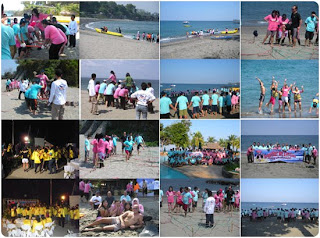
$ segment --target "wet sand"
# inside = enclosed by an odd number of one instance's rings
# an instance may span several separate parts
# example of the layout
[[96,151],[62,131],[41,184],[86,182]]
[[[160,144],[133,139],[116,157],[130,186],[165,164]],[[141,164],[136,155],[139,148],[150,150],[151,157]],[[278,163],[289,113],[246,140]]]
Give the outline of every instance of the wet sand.
[[[241,29],[241,59],[273,59],[277,60],[282,59],[319,59],[319,47],[317,46],[311,45],[311,47],[305,47],[305,36],[304,38],[305,31],[305,27],[303,23],[300,32],[301,45],[299,47],[298,42],[296,47],[292,48],[289,44],[288,38],[285,39],[284,46],[279,47],[276,43],[273,48],[268,43],[268,38],[265,45],[261,44],[267,32],[267,26],[243,26]],[[253,31],[258,30],[258,37],[256,37],[254,41]],[[314,42],[317,36],[315,36],[312,42]]]
[[[160,43],[160,53],[161,59],[175,59],[179,58],[186,59],[240,59],[240,40],[214,40],[210,39],[210,36],[205,36],[202,38],[199,37],[195,38],[189,38],[186,40],[174,42],[164,43]],[[234,36],[239,35],[239,33],[231,35]]]
[[299,218],[296,222],[284,223],[279,223],[276,217],[267,218],[261,222],[250,222],[249,217],[246,217],[241,219],[242,224],[241,227],[242,228],[241,233],[242,236],[253,236],[257,237],[262,236],[274,236],[278,237],[282,236],[289,237],[298,237],[311,236],[315,236],[319,233],[319,228],[318,224],[308,222],[306,223]]
[[[113,119],[118,119],[116,120],[123,119],[121,120],[127,119],[125,120],[132,119],[136,119],[136,111],[131,105],[126,107],[127,109],[125,110],[121,109],[117,109],[114,107],[106,107],[106,105],[98,105],[98,109],[99,115],[95,115],[91,113],[92,103],[88,102],[89,97],[87,91],[81,90],[81,118],[84,120],[94,120]],[[150,120],[159,120],[159,100],[158,98],[153,102],[154,110],[155,114],[148,113],[147,119]]]
[[[158,197],[139,197],[139,201],[144,207],[144,215],[153,217],[151,221],[146,222],[145,226],[150,226],[154,229],[158,231],[159,229],[159,208]],[[94,236],[97,237],[126,237],[133,236],[138,237],[141,232],[142,232],[143,228],[138,229],[134,230],[127,229],[114,232],[81,232],[79,236],[90,237]],[[97,210],[92,210],[89,204],[83,200],[80,203],[80,212],[86,215],[80,219],[80,232],[84,226],[96,220],[97,214]],[[118,199],[120,198],[115,198]]]
[[[301,163],[268,163],[262,164],[248,163],[246,154],[242,152],[241,157],[241,177],[244,178],[318,178],[319,170],[319,166],[318,161],[315,166],[312,164],[308,164],[303,162]],[[313,159],[312,162],[313,164]]]
[[[233,112],[232,112],[229,114],[226,113],[220,114],[219,113],[215,115],[209,114],[208,114],[205,116],[199,117],[199,119],[240,119],[240,112],[239,114],[240,109],[238,108]],[[176,113],[173,109],[170,109],[170,113],[171,115],[170,119],[179,119],[178,114],[178,109]],[[192,108],[191,108],[189,109],[188,110],[188,119],[192,119]]]
[[[34,115],[28,111],[24,98],[24,95],[21,95],[22,100],[17,99],[19,93],[17,89],[9,92],[5,92],[5,80],[2,80],[1,85],[2,85],[1,100],[2,101],[1,106],[2,119],[10,119],[8,120],[17,119],[26,119],[24,120],[32,119],[47,120],[51,120],[51,107],[47,107],[47,100],[38,100],[38,115]],[[64,119],[77,120],[79,119],[79,106],[65,106]],[[79,103],[79,88],[69,87],[67,93],[67,101]]]
[[168,213],[167,202],[164,196],[163,206],[160,210],[161,224],[161,228],[160,235],[167,237],[212,237],[220,236],[221,237],[240,236],[240,215],[239,211],[224,213],[223,212],[214,214],[214,228],[205,228],[205,214],[202,210],[202,198],[199,198],[198,205],[194,213],[188,213],[186,218],[183,213],[174,213],[171,215]]

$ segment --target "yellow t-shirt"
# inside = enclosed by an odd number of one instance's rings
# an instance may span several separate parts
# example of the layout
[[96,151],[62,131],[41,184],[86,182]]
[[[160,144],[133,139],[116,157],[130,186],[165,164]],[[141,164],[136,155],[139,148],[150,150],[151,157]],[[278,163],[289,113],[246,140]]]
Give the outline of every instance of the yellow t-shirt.
[[34,151],[32,156],[35,164],[40,164],[41,163],[40,156],[39,152],[35,151]]
[[29,217],[30,219],[32,217],[33,213],[33,209],[29,209],[27,212],[27,214]]
[[26,218],[23,222],[24,225],[31,225],[31,220],[27,219]]
[[69,153],[69,158],[72,159],[73,159],[74,155],[73,149],[72,151],[70,148]]
[[32,229],[33,234],[35,231],[35,227],[40,224],[42,225],[42,222],[37,222],[37,220],[33,220]]
[[52,219],[49,217],[50,218],[46,218],[46,223],[52,223]]
[[27,212],[29,212],[25,209],[23,209],[22,212],[22,216],[24,216],[24,217],[28,215]]
[[39,216],[40,214],[40,210],[37,206],[34,210],[34,214],[35,216]]
[[74,219],[74,210],[70,210],[69,215],[70,213],[70,219]]
[[20,207],[17,207],[16,211],[17,215],[23,214],[22,213],[22,211]]
[[79,209],[75,209],[74,212],[74,220],[79,220],[80,216],[80,214]]
[[11,217],[15,217],[16,215],[15,209],[11,208]]

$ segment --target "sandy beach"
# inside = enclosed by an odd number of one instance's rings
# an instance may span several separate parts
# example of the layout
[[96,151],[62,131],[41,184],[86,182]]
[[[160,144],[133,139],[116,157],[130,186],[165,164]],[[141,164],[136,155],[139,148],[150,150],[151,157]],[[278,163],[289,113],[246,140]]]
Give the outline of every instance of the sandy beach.
[[[144,215],[153,217],[151,221],[146,222],[145,227],[146,228],[156,232],[155,236],[158,236],[159,228],[159,208],[158,197],[139,197],[139,201],[144,207]],[[120,230],[116,232],[81,232],[80,235],[82,236],[89,237],[93,236],[97,237],[125,237],[134,236],[138,237],[143,230],[142,228],[135,230],[126,229],[124,230]],[[97,214],[97,210],[92,210],[87,202],[81,200],[80,205],[80,213],[82,213],[85,215],[80,220],[80,232],[84,226],[96,220]],[[117,196],[116,199],[120,199]],[[147,236],[149,235],[144,235]]]
[[93,30],[92,29],[86,28],[86,24],[96,21],[102,21],[107,19],[81,18],[81,23],[80,32],[81,36],[80,49],[80,55],[81,59],[159,59],[159,44],[142,41],[136,41],[128,38],[112,36],[113,35],[100,34]]
[[[316,167],[312,164],[302,163],[268,163],[262,164],[248,163],[246,154],[242,153],[241,156],[241,177],[244,178],[318,178],[319,170],[319,166],[318,161]],[[312,162],[313,164],[313,159]]]
[[[1,94],[2,105],[1,109],[2,115],[2,119],[7,119],[11,120],[13,119],[17,120],[22,119],[28,120],[28,119],[51,120],[51,107],[47,107],[47,100],[38,100],[38,115],[34,115],[30,113],[26,106],[25,100],[23,95],[21,95],[22,100],[17,99],[19,93],[17,89],[9,92],[4,91],[5,89],[5,80],[2,80],[1,84],[2,88],[2,96]],[[79,106],[65,106],[64,119],[70,119],[79,120]],[[72,102],[79,103],[79,88],[69,87],[67,93],[67,101]]]
[[[161,59],[174,59],[178,58],[187,59],[240,59],[240,40],[214,40],[210,39],[210,36],[206,36],[202,38],[189,38],[186,40],[179,41],[166,43],[160,43],[160,47],[161,49],[160,53]],[[232,34],[233,37],[240,34]]]
[[255,237],[263,236],[274,236],[297,237],[310,236],[314,236],[318,235],[319,228],[318,224],[310,223],[311,222],[306,223],[299,218],[296,222],[284,223],[279,223],[276,217],[271,217],[266,219],[261,222],[250,222],[249,217],[241,218],[242,225],[241,236],[257,236]]
[[[222,115],[218,113],[219,114],[214,115],[210,114],[205,115],[207,116],[199,117],[199,119],[240,119],[240,115],[239,111],[240,111],[238,107],[235,111],[229,114],[222,114]],[[169,119],[179,119],[178,114],[172,109],[170,109],[171,118]],[[189,109],[188,110],[188,118],[192,119],[192,108],[191,108]]]
[[186,218],[183,214],[175,213],[172,215],[168,214],[167,202],[164,197],[163,206],[160,210],[161,224],[161,228],[160,235],[167,237],[191,237],[195,236],[200,237],[212,237],[219,236],[223,237],[238,236],[240,235],[240,215],[238,211],[233,212],[223,213],[224,212],[214,214],[214,228],[205,228],[205,215],[202,210],[201,205],[203,200],[199,197],[198,206],[194,213],[188,213]]
[[[241,28],[242,32],[241,37],[241,53],[242,59],[274,59],[278,60],[283,59],[319,59],[319,47],[317,46],[311,45],[311,47],[305,47],[305,36],[304,38],[305,31],[305,27],[303,23],[300,33],[301,46],[297,45],[294,49],[289,45],[288,38],[285,39],[285,45],[280,47],[278,44],[275,44],[273,48],[268,43],[268,39],[263,46],[262,42],[267,30],[267,26],[244,26]],[[256,37],[254,41],[253,31],[258,30],[258,37]],[[316,37],[315,36],[312,42],[314,42]]]
[[[136,119],[136,113],[135,109],[131,107],[127,108],[127,110],[117,109],[114,107],[108,107],[108,108],[104,105],[98,105],[98,107],[99,115],[95,115],[91,113],[92,104],[88,101],[88,93],[87,91],[81,90],[81,117],[83,120],[87,120],[118,119],[116,120],[123,119]],[[154,110],[155,114],[148,113],[148,120],[158,120],[159,118],[159,100],[158,98],[153,102]]]

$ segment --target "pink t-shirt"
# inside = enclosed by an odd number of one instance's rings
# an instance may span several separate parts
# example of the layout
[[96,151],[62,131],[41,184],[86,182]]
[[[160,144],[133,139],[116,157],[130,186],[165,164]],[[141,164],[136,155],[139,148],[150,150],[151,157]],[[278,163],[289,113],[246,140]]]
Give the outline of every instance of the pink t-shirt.
[[271,31],[276,31],[278,28],[279,22],[277,17],[273,18],[272,15],[269,15],[264,18],[267,22],[268,20],[268,30]]
[[56,27],[52,25],[48,25],[45,29],[44,31],[45,33],[45,39],[50,39],[52,43],[53,44],[57,45],[65,42],[65,40]]
[[47,85],[47,80],[49,80],[47,76],[44,74],[42,75],[36,75],[37,78],[39,78],[42,85]]
[[84,191],[85,187],[85,185],[84,181],[81,181],[79,184],[79,190]]
[[30,22],[36,22],[35,26],[39,28],[42,32],[44,30],[43,26],[41,22],[43,20],[47,18],[48,16],[47,14],[39,13],[39,19],[37,16],[33,15],[31,17]]
[[290,90],[289,86],[288,88],[283,87],[282,90],[282,97],[288,97],[288,95]]
[[[282,20],[282,18],[279,18],[279,24],[281,25],[285,25],[289,23],[289,19],[287,18],[286,20]],[[287,32],[286,30],[285,32]]]
[[106,148],[108,148],[109,144],[108,142],[103,140],[104,139],[99,139],[99,141],[95,140],[92,142],[96,143],[97,149],[97,153],[104,153],[106,152]]
[[124,88],[122,88],[119,92],[119,96],[124,97],[128,94],[128,89]]
[[168,203],[173,203],[174,201],[174,191],[167,191],[166,193],[168,201]]
[[90,184],[86,183],[88,184],[85,184],[84,191],[84,193],[89,193],[91,186],[90,188]]
[[115,91],[114,94],[114,98],[118,99],[117,98],[119,97],[119,93],[121,89],[121,88],[118,87]]
[[180,191],[176,192],[177,201],[176,199],[176,201],[177,203],[182,201],[182,196]]
[[111,82],[115,82],[116,84],[116,76],[113,74],[111,74],[109,78],[110,81],[111,79]]
[[57,28],[60,34],[63,38],[64,39],[64,43],[67,44],[68,42],[68,40],[66,36],[62,30],[58,28]]
[[99,92],[100,84],[96,84],[98,85],[95,85],[95,90],[97,94]]

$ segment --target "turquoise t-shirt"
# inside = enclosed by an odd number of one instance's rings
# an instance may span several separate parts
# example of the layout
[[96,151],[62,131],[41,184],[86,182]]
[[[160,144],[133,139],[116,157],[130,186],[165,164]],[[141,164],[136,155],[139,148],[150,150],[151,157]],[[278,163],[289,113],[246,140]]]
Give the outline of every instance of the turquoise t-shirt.
[[12,59],[11,55],[10,46],[12,46],[16,44],[14,34],[14,30],[10,27],[3,24],[1,26],[1,59]]
[[206,106],[209,105],[209,99],[210,99],[209,95],[205,94],[202,96],[203,104],[204,105]]
[[188,192],[183,192],[182,195],[182,197],[183,195],[182,200],[184,204],[189,204],[189,198],[192,199],[192,195]]
[[191,100],[191,101],[193,105],[193,107],[198,107],[200,104],[201,100],[199,96],[193,96]]
[[227,106],[231,106],[231,96],[228,94],[226,97],[226,102]]
[[307,23],[306,30],[310,32],[314,32],[315,29],[316,19],[314,16],[313,19],[310,15],[305,21],[306,25]]
[[138,136],[138,138],[137,136],[135,141],[139,144],[140,144],[144,141],[143,140],[142,136]]
[[[20,33],[22,34],[23,38],[23,40],[26,40],[24,41],[28,40],[27,33],[28,35],[28,25],[26,24],[25,26],[21,27],[20,28]],[[21,36],[19,35],[20,40],[21,40]]]
[[218,103],[218,97],[220,97],[216,94],[214,94],[211,96],[212,100],[212,105],[217,105]]
[[106,88],[106,93],[104,94],[109,95],[113,95],[114,90],[115,86],[114,84],[110,83]]
[[113,137],[113,145],[116,146],[117,144],[117,138],[115,137]]
[[39,90],[40,89],[43,87],[37,84],[33,84],[30,88],[29,98],[32,99],[37,99],[37,95]]
[[61,24],[65,29],[66,30],[65,34],[68,35],[70,35],[70,31],[68,27],[62,24]]
[[124,144],[130,147],[125,147],[125,150],[130,151],[132,151],[134,142],[132,141],[125,141]]
[[12,27],[12,28],[14,31],[14,35],[16,35],[20,33],[20,25],[18,24],[14,24]]
[[223,107],[224,105],[224,100],[223,96],[220,96],[218,100],[219,100],[219,107]]
[[172,104],[172,100],[170,98],[166,97],[162,97],[160,100],[160,114],[166,114],[170,112],[170,104]]
[[25,93],[25,98],[29,98],[29,93],[30,95],[31,88],[30,88],[26,90]]
[[182,95],[183,96],[180,96],[178,97],[176,102],[179,104],[179,110],[183,110],[187,109],[187,105],[188,101],[187,97],[186,97]]
[[103,94],[107,86],[107,84],[106,83],[102,83],[100,84],[99,93]]

